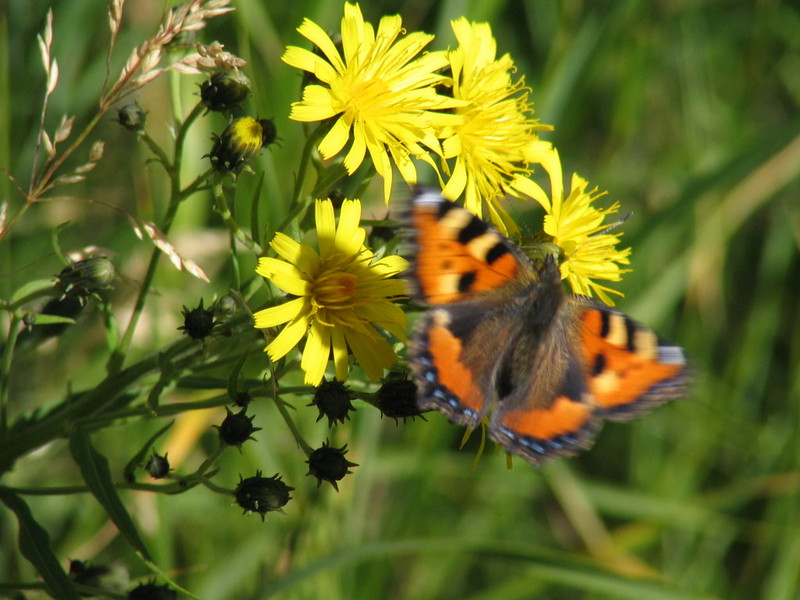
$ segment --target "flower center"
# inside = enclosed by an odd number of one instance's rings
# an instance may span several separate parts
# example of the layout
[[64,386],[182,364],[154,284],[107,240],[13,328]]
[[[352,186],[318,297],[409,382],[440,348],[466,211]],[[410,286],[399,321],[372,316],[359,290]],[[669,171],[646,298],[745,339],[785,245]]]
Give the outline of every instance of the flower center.
[[339,309],[351,308],[353,304],[352,300],[356,296],[358,280],[356,276],[333,268],[322,273],[314,282],[312,301],[318,308]]

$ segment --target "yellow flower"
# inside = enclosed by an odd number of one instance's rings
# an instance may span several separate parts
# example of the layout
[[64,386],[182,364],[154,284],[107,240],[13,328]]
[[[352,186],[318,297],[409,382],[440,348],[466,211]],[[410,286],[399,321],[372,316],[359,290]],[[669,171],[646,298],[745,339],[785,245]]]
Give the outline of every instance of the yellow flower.
[[319,251],[306,244],[298,242],[281,233],[276,233],[270,245],[282,259],[261,257],[255,271],[295,298],[283,304],[255,312],[255,327],[263,329],[287,324],[265,349],[273,362],[286,355],[307,335],[301,362],[306,384],[317,385],[321,382],[332,352],[337,380],[345,380],[349,370],[349,349],[369,377],[375,381],[397,360],[392,347],[380,330],[385,330],[401,340],[405,339],[406,318],[404,312],[390,301],[406,294],[402,280],[391,278],[407,268],[407,261],[399,256],[387,256],[377,260],[374,254],[364,246],[366,231],[360,227],[361,205],[358,200],[344,200],[337,228],[331,201],[316,201],[316,229]]
[[595,200],[605,194],[596,188],[587,191],[588,182],[577,174],[573,174],[569,191],[565,197],[562,168],[557,151],[553,148],[542,164],[549,175],[551,192],[550,196],[537,184],[528,179],[518,181],[519,188],[539,202],[547,213],[544,220],[544,231],[562,251],[563,259],[560,265],[562,279],[566,279],[575,293],[589,296],[594,295],[607,304],[614,305],[608,293],[623,295],[618,291],[601,284],[595,280],[620,281],[622,274],[631,271],[619,265],[629,265],[630,248],[617,249],[621,234],[608,232],[609,226],[605,221],[606,216],[618,212],[619,204],[615,203],[603,210],[592,205]]
[[453,80],[453,97],[464,104],[453,112],[463,118],[463,122],[444,132],[443,152],[447,159],[456,158],[452,173],[443,191],[443,195],[454,200],[464,194],[465,208],[482,217],[482,203],[486,202],[492,222],[504,233],[517,228],[499,203],[506,193],[519,195],[514,186],[517,177],[530,175],[529,164],[541,162],[550,145],[538,139],[536,131],[552,129],[531,118],[532,110],[523,80],[512,81],[511,74],[516,67],[508,54],[496,60],[496,43],[488,23],[470,23],[463,18],[450,23],[460,46],[448,53]]
[[342,56],[331,38],[315,23],[306,18],[298,30],[303,36],[316,45],[323,56],[298,47],[288,47],[281,59],[288,64],[313,74],[324,85],[310,84],[304,88],[302,101],[293,103],[290,118],[304,122],[316,122],[339,116],[317,148],[325,159],[336,156],[353,137],[343,164],[350,175],[362,164],[368,151],[379,176],[383,177],[385,198],[388,203],[392,182],[391,157],[405,181],[411,184],[416,183],[416,170],[410,155],[435,166],[427,151],[442,155],[435,128],[458,121],[453,115],[435,112],[455,105],[453,99],[438,95],[434,87],[447,79],[436,71],[448,66],[445,52],[431,52],[418,56],[434,36],[418,32],[402,37],[401,19],[399,15],[382,17],[376,34],[372,25],[364,21],[358,4],[345,3],[341,24]]

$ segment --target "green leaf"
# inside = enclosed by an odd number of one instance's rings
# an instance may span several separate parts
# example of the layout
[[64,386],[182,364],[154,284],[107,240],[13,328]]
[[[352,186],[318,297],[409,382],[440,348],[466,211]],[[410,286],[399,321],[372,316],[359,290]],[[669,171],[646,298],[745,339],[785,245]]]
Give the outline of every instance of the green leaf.
[[70,225],[69,221],[62,223],[56,227],[51,232],[51,241],[54,251],[65,266],[72,264],[73,261],[69,260],[64,254],[60,246],[59,237],[60,233]]
[[45,325],[65,323],[68,324],[75,324],[75,320],[71,318],[62,316],[40,313],[33,315],[33,325]]
[[138,452],[133,457],[126,466],[123,473],[125,480],[131,482],[135,481],[134,469],[142,465],[145,456],[157,439],[161,436],[170,428],[171,428],[175,421],[172,420],[160,429],[146,441]]
[[249,350],[246,350],[239,359],[233,369],[228,380],[227,389],[228,394],[233,401],[236,401],[238,391],[238,383],[239,375],[249,355]]
[[48,292],[56,293],[53,278],[39,279],[31,281],[23,285],[14,292],[9,303],[13,305],[21,304],[30,299],[37,298],[44,295],[48,295]]
[[86,432],[79,428],[70,435],[69,447],[73,457],[79,466],[84,480],[88,488],[105,510],[129,544],[147,560],[151,560],[149,553],[134,524],[132,519],[120,499],[112,479],[107,459],[95,450]]
[[53,597],[66,600],[80,600],[81,596],[77,591],[52,550],[50,540],[46,531],[34,518],[28,506],[20,496],[0,486],[0,500],[16,515],[19,525],[19,547],[23,556],[33,564],[43,579]]

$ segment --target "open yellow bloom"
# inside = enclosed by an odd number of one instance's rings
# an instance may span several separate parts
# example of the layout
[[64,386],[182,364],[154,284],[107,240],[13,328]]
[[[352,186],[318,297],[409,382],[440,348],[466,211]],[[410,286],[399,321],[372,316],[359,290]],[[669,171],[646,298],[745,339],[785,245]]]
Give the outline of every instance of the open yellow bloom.
[[569,192],[565,196],[562,168],[557,151],[553,149],[542,163],[549,175],[551,192],[549,196],[539,185],[528,179],[518,181],[519,188],[539,202],[547,213],[544,220],[544,231],[562,251],[563,257],[560,267],[562,278],[567,280],[574,293],[591,296],[595,295],[605,303],[614,305],[608,293],[623,295],[618,291],[601,284],[595,280],[620,281],[622,274],[631,271],[620,266],[629,264],[630,248],[617,249],[621,234],[608,232],[608,223],[604,223],[606,216],[617,212],[620,204],[616,203],[602,210],[593,205],[594,201],[605,193],[596,188],[587,191],[588,181],[573,173]]
[[450,23],[460,46],[448,53],[453,80],[453,97],[463,103],[453,111],[464,119],[461,123],[442,133],[444,157],[456,161],[442,195],[457,200],[463,193],[465,208],[482,217],[482,203],[486,202],[492,222],[504,233],[517,228],[498,202],[508,193],[519,195],[514,185],[518,177],[530,175],[530,164],[541,162],[550,145],[540,140],[535,131],[552,129],[531,118],[532,109],[528,99],[528,90],[522,80],[512,81],[511,74],[516,67],[508,54],[496,59],[496,43],[488,23],[471,23],[463,18]]
[[374,254],[364,246],[366,231],[360,227],[361,205],[358,200],[344,200],[337,228],[332,203],[327,200],[316,202],[316,229],[319,251],[304,243],[300,243],[279,232],[269,244],[281,258],[260,257],[256,272],[295,298],[281,304],[254,313],[256,328],[268,328],[287,324],[265,349],[273,361],[283,357],[307,337],[303,350],[301,364],[307,384],[318,385],[324,376],[331,354],[334,360],[336,377],[343,381],[348,376],[350,350],[370,379],[377,380],[396,360],[396,355],[381,330],[385,330],[401,340],[405,339],[406,318],[402,310],[390,301],[405,295],[404,282],[392,278],[407,268],[407,261],[399,256],[386,256],[377,261]]
[[416,169],[409,156],[421,159],[435,167],[428,150],[441,156],[441,148],[434,129],[458,121],[454,115],[436,112],[456,105],[453,99],[438,95],[434,87],[447,79],[436,71],[448,66],[445,52],[431,52],[418,56],[434,37],[417,31],[402,37],[402,21],[399,15],[382,17],[376,33],[371,24],[365,23],[358,4],[345,3],[341,29],[342,55],[334,42],[317,24],[306,18],[297,31],[318,47],[321,55],[298,47],[289,46],[281,59],[288,64],[313,74],[321,84],[309,84],[304,88],[302,100],[293,104],[290,118],[307,123],[339,117],[317,147],[325,159],[336,156],[352,137],[352,143],[342,163],[351,175],[362,163],[368,151],[379,176],[383,177],[385,198],[388,203],[392,182],[392,160],[408,184],[416,183]]

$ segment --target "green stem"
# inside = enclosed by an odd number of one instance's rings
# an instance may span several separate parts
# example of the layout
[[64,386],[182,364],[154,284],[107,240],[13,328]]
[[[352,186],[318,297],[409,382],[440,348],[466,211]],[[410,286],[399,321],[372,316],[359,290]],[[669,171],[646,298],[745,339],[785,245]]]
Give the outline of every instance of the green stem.
[[222,182],[222,178],[217,178],[212,187],[212,192],[215,202],[215,208],[233,235],[243,244],[254,253],[259,255],[263,252],[261,246],[257,243],[239,227],[230,211],[228,203],[223,190]]
[[[162,251],[156,247],[152,252],[149,264],[141,285],[128,325],[118,345],[109,358],[107,365],[107,371],[113,374],[122,368],[131,344],[140,317],[144,308],[155,274]],[[198,103],[180,127],[176,136],[174,158],[172,165],[167,168],[171,181],[171,196],[161,228],[164,235],[168,234],[179,206],[184,197],[181,193],[180,186],[180,177],[183,154],[183,147],[189,127],[203,111],[203,105]]]
[[194,410],[203,410],[225,406],[230,403],[230,398],[227,393],[204,400],[193,402],[183,402],[171,404],[160,405],[155,412],[147,405],[89,417],[76,420],[76,426],[91,427],[95,424],[104,424],[136,417],[153,417],[160,418],[172,416]]
[[156,155],[158,162],[161,163],[169,175],[172,175],[172,166],[166,154],[156,142],[145,132],[141,134],[141,138],[148,147],[152,153]]
[[314,449],[305,441],[290,415],[283,400],[279,398],[276,390],[273,395],[273,400],[296,441],[306,455],[306,456],[310,456]]
[[[133,490],[168,494],[173,495],[184,492],[201,483],[202,480],[191,482],[187,485],[187,479],[179,478],[174,482],[166,484],[152,484],[132,482],[118,482],[113,484],[116,489],[129,489]],[[18,487],[0,486],[3,490],[21,495],[32,496],[49,496],[72,495],[91,492],[87,486],[80,485],[70,486],[34,487],[29,488],[23,487]]]
[[203,475],[217,462],[227,448],[229,447],[220,440],[217,448],[212,455],[207,458],[201,465],[193,476],[199,480],[203,480]]
[[22,328],[22,322],[16,315],[12,315],[9,327],[9,333],[2,354],[2,364],[0,367],[0,440],[4,440],[8,429],[8,396],[10,383],[11,365],[15,346],[18,335]]
[[208,479],[204,478],[205,479],[200,480],[200,483],[212,491],[223,495],[230,496],[234,495],[234,492],[231,490],[217,485]]
[[196,178],[193,182],[183,189],[180,193],[181,200],[184,200],[196,192],[206,183],[209,178],[216,170],[212,167],[211,167]]
[[99,123],[106,111],[100,110],[92,119],[75,139],[68,149],[52,162],[44,173],[33,184],[27,202],[30,203],[35,202],[41,195],[50,190],[53,186],[49,183],[57,171],[61,166],[83,143]]

